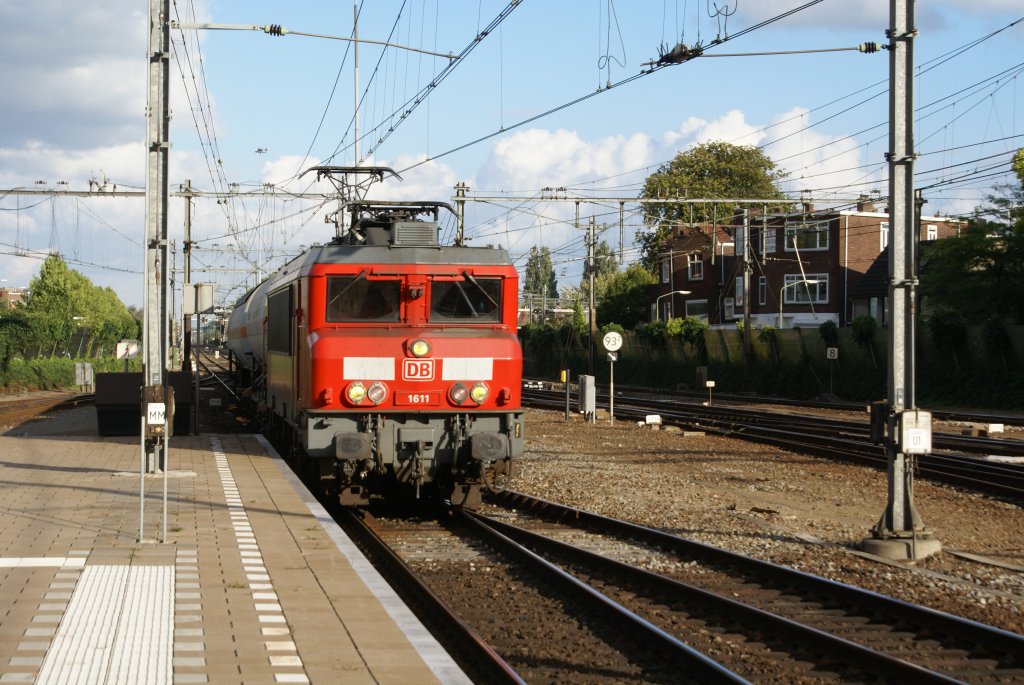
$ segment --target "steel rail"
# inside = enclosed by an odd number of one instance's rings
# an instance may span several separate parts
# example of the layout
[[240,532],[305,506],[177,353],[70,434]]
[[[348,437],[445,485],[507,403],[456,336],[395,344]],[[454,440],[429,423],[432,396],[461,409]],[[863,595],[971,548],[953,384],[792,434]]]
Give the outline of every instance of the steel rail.
[[721,682],[749,684],[748,681],[682,641],[627,609],[621,605],[480,520],[473,514],[461,508],[457,512],[459,521],[483,537],[491,544],[538,570],[570,592],[599,607],[634,637],[644,637],[661,647],[666,657],[674,661],[691,666],[698,670],[700,674],[685,674],[688,679],[695,677],[708,678]]
[[[806,415],[781,415],[777,412],[733,407],[715,407],[699,405],[681,405],[673,400],[630,398],[620,398],[642,406],[657,407],[680,414],[746,422],[753,421],[766,421],[778,425],[797,425],[801,431],[837,432],[867,437],[870,431],[866,416],[863,422]],[[998,439],[933,432],[933,445],[939,449],[959,450],[988,453],[997,450],[1008,455],[1024,455],[1024,440],[1005,438]]]
[[212,379],[216,381],[234,398],[237,403],[240,399],[233,389],[226,384],[201,358],[198,354],[196,357],[197,364],[202,367],[208,374],[207,379],[201,379],[203,380]]
[[[884,468],[887,460],[878,446],[870,442],[866,431],[855,432],[842,428],[850,422],[833,422],[819,423],[817,417],[803,416],[798,418],[773,416],[771,412],[759,412],[755,414],[742,414],[704,407],[668,407],[665,402],[620,398],[615,407],[617,416],[639,418],[658,412],[667,423],[694,430],[700,430],[724,436],[771,444],[784,448]],[[937,452],[916,460],[916,468],[920,474],[948,483],[1017,499],[1024,498],[1024,468],[1016,465],[985,461],[957,454]],[[565,398],[559,394],[524,390],[523,401],[525,405],[561,409]],[[1022,441],[1001,441],[991,444],[1001,447]],[[814,429],[815,424],[826,427],[819,430]]]
[[905,621],[912,621],[931,632],[945,635],[958,647],[966,650],[970,644],[987,653],[993,649],[1020,663],[1024,654],[1024,636],[971,620],[910,603],[871,591],[678,536],[630,522],[562,505],[521,493],[506,490],[500,493],[487,495],[489,501],[511,509],[522,510],[552,521],[638,540],[683,557],[708,561],[734,568],[743,575],[769,581],[777,588],[794,588],[845,603],[858,604]]
[[[761,416],[760,423],[747,423],[741,417],[708,419],[687,412],[665,411],[664,416],[702,430],[711,428],[724,435],[773,444],[788,449],[799,449],[832,458],[840,457],[885,468],[887,460],[880,447],[870,442],[867,432],[856,435],[826,426],[820,430],[806,430],[803,423],[784,418],[778,422],[783,428],[763,423],[772,420]],[[973,457],[942,452],[935,452],[916,460],[916,468],[920,474],[954,484],[1014,498],[1024,498],[1024,468],[1011,464],[983,461]],[[625,405],[624,409],[632,409],[638,417],[649,411],[649,407]],[[802,417],[813,427],[815,417]]]
[[68,395],[5,400],[0,400],[0,422],[14,421],[19,423],[39,417],[50,411],[72,408],[84,404],[92,403],[94,399],[94,393],[69,394]]
[[525,685],[525,681],[515,671],[475,630],[453,612],[444,601],[431,590],[380,537],[359,514],[350,509],[343,509],[334,517],[374,560],[374,565],[396,590],[407,589],[403,598],[410,606],[418,605],[429,617],[430,621],[440,624],[442,629],[460,649],[465,649],[487,683]]
[[[856,670],[863,670],[887,678],[896,678],[900,682],[931,683],[960,683],[956,679],[824,631],[759,608],[644,569],[638,568],[610,558],[480,514],[472,514],[478,519],[505,535],[531,548],[545,550],[549,555],[567,559],[588,567],[599,567],[605,572],[627,578],[636,586],[648,591],[660,592],[678,598],[689,606],[694,603],[709,607],[711,612],[721,616],[737,618],[756,624],[758,631],[772,636],[783,634],[795,645],[825,652],[847,664],[856,664]],[[758,641],[763,641],[762,636],[753,636]]]
[[[842,411],[865,411],[867,402],[804,400],[772,396],[740,395],[725,393],[716,393],[715,397],[718,401],[740,404],[773,404],[783,406],[814,408]],[[1007,425],[1024,425],[1024,414],[1000,414],[975,410],[951,409],[932,409],[931,413],[936,420],[957,421],[972,423],[999,423]],[[624,385],[616,383],[617,391],[631,394],[654,393],[663,397],[670,397],[678,399],[690,399],[699,403],[707,397],[706,392],[673,390]],[[608,387],[599,384],[598,389],[607,395]]]

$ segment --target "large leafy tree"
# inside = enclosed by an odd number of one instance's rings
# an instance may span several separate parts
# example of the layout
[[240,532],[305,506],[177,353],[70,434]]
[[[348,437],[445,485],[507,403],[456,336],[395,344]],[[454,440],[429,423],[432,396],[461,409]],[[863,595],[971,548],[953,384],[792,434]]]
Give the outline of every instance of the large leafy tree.
[[69,268],[60,255],[52,254],[44,260],[39,273],[30,283],[31,296],[27,305],[34,331],[40,342],[59,347],[67,347],[80,321],[84,321],[85,309],[91,284],[83,275]]
[[94,340],[106,350],[111,350],[117,339],[138,336],[138,323],[112,289],[97,287],[85,276],[69,267],[60,256],[54,254],[46,258],[38,275],[30,283],[31,296],[25,309],[38,342],[57,348],[66,348],[78,327],[90,328]]
[[558,293],[556,276],[549,248],[545,246],[540,248],[533,246],[526,263],[523,281],[523,291],[535,294],[539,296],[556,297]]
[[649,286],[657,281],[655,277],[640,264],[633,264],[626,271],[618,273],[611,277],[597,306],[597,325],[603,326],[609,323],[616,323],[627,329],[631,329],[641,322],[647,320],[647,295]]
[[921,292],[927,299],[927,307],[934,317],[950,312],[957,315],[968,324],[996,321],[1024,324],[1024,147],[1015,154],[1013,168],[1018,177],[1018,185],[999,187],[999,194],[988,197],[988,206],[978,208],[964,231],[957,237],[937,241],[922,255]]
[[[607,242],[602,240],[595,246],[594,255],[594,281],[595,303],[601,302],[608,284],[618,273],[618,261],[613,250]],[[591,268],[588,260],[584,265],[583,273],[579,289],[584,302],[589,303],[590,281]]]
[[[640,195],[641,199],[679,198],[722,198],[779,200],[778,204],[768,208],[774,210],[788,206],[778,184],[786,175],[770,158],[754,146],[738,146],[719,141],[700,144],[679,154],[647,177]],[[639,234],[637,239],[641,246],[641,261],[650,270],[656,272],[659,260],[670,226],[677,222],[715,222],[726,225],[740,206],[735,204],[643,203],[644,220],[649,229]]]

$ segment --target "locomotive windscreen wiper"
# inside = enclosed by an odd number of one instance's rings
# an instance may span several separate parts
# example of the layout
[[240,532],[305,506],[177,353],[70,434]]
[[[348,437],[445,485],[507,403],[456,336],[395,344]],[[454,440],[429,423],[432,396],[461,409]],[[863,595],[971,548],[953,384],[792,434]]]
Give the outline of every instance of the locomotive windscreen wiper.
[[[498,304],[473,276],[469,272],[463,271],[463,277],[470,282],[484,295],[494,308],[499,308]],[[466,297],[465,291],[462,291],[464,297]],[[467,303],[469,302],[467,296]]]
[[350,283],[346,286],[329,301],[327,307],[327,311],[331,311],[331,309],[338,300],[344,295],[357,283],[362,279],[366,277],[368,270],[364,268],[357,276],[352,279]]

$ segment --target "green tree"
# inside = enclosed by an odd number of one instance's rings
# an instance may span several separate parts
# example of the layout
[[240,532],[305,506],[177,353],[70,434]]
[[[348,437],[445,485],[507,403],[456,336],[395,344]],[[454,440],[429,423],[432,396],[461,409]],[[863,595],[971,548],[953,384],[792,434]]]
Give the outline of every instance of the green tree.
[[1018,177],[1017,186],[999,186],[998,194],[987,196],[988,205],[979,208],[959,236],[937,241],[921,254],[921,293],[926,299],[926,310],[938,312],[949,310],[959,313],[968,325],[997,320],[1024,324],[1024,147],[1014,155],[1013,168]]
[[7,372],[13,357],[18,354],[23,352],[31,336],[31,328],[25,307],[21,306],[10,307],[6,306],[0,308],[0,348],[0,372]]
[[557,297],[558,289],[556,276],[548,246],[539,248],[535,246],[530,249],[529,257],[526,263],[523,281],[523,291],[551,298]]
[[[697,198],[731,198],[772,199],[780,202],[768,207],[773,212],[789,206],[777,183],[787,175],[770,159],[754,146],[738,146],[719,141],[700,144],[678,155],[646,178],[640,197],[646,199],[682,197]],[[671,225],[678,222],[714,222],[720,224],[729,224],[738,204],[666,204],[643,203],[644,221],[649,229],[638,234],[637,240],[641,247],[641,261],[652,272],[657,270],[664,244]]]
[[[594,277],[595,305],[600,302],[603,297],[608,285],[618,273],[618,260],[613,250],[607,242],[602,240],[595,246],[594,255]],[[580,291],[585,302],[589,303],[590,275],[591,268],[588,261],[584,266],[580,287]]]
[[39,273],[30,283],[31,296],[27,305],[31,325],[37,340],[44,348],[48,345],[51,350],[67,347],[78,325],[77,318],[82,321],[84,307],[88,300],[89,281],[81,274],[69,268],[60,255],[52,254],[44,260]]
[[633,264],[626,271],[615,274],[609,281],[601,299],[597,305],[597,323],[599,327],[615,322],[626,329],[631,329],[641,322],[647,320],[647,295],[649,286],[656,282],[655,277],[640,264]]
[[43,350],[67,349],[73,335],[80,326],[89,329],[94,343],[109,352],[117,340],[126,337],[138,337],[139,324],[110,287],[97,287],[85,276],[69,267],[59,255],[50,255],[44,262],[38,275],[30,283],[31,297],[25,309],[35,340]]

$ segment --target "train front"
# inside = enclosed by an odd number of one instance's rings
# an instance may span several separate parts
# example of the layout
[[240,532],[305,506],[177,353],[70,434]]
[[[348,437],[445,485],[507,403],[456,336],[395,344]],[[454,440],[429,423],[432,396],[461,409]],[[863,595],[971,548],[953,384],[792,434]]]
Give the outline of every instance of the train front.
[[[343,504],[363,504],[376,492],[392,499],[427,496],[469,505],[479,501],[480,486],[510,475],[512,460],[523,453],[521,394],[522,355],[516,332],[518,275],[503,251],[483,248],[451,247],[431,249],[360,247],[361,264],[332,263],[315,265],[308,281],[308,342],[311,384],[306,397],[306,452],[320,464],[321,474],[333,483]],[[378,251],[381,261],[363,259]]]

